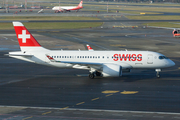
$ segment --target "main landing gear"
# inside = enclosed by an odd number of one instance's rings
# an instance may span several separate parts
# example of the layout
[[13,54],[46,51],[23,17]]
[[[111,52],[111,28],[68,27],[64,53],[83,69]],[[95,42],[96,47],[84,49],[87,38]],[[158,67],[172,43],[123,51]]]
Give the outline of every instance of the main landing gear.
[[160,78],[160,74],[159,74],[161,71],[161,69],[155,69],[156,73],[157,71],[156,76],[158,78]]
[[94,79],[95,76],[102,76],[101,72],[96,71],[91,73],[90,72],[89,77],[90,79]]
[[95,76],[94,73],[90,73],[89,76],[90,79],[94,79]]

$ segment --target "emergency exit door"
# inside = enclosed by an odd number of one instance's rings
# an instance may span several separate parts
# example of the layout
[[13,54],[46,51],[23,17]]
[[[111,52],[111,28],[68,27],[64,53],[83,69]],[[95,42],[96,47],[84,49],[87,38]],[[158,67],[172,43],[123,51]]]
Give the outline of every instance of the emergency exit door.
[[147,59],[147,64],[153,64],[153,55],[152,54],[148,54]]

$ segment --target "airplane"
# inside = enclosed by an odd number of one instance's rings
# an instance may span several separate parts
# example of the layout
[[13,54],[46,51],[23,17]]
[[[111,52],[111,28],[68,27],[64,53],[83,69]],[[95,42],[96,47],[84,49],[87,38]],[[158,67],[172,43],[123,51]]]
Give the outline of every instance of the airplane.
[[172,33],[173,35],[173,37],[180,37],[180,30],[178,30],[174,29]]
[[[180,28],[176,28],[166,27],[161,27],[151,26],[147,26],[153,28],[167,29],[172,29],[173,31],[172,30],[173,37],[180,37]],[[173,24],[177,24],[179,23],[175,23]]]
[[159,79],[160,75],[159,73],[163,67],[164,68],[170,67],[176,65],[173,61],[166,57],[162,54],[156,52],[148,51],[95,51],[91,51],[85,50],[81,51],[77,50],[50,50],[45,48],[41,46],[33,36],[26,28],[21,22],[13,22],[13,24],[16,34],[20,47],[21,51],[11,52],[9,52],[8,56],[18,59],[38,64],[57,67],[62,68],[71,68],[89,70],[89,78],[93,79],[93,78],[97,76],[106,77],[120,77],[124,71],[126,72],[136,68],[153,69],[155,69],[157,73],[157,76]]
[[69,11],[69,12],[73,10],[77,10],[78,12],[78,10],[83,8],[82,3],[83,5],[83,1],[81,1],[78,6],[56,6],[51,9],[54,10],[57,12],[61,12],[66,11],[64,12],[68,11]]
[[39,13],[43,13],[44,10],[42,9],[37,12],[39,15]]

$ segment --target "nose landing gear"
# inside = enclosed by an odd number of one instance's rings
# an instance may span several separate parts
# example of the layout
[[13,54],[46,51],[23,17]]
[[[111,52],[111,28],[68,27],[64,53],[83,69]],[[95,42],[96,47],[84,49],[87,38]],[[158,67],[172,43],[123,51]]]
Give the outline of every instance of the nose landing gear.
[[157,71],[156,76],[158,78],[160,78],[160,74],[159,74],[161,71],[161,69],[155,69],[156,73]]

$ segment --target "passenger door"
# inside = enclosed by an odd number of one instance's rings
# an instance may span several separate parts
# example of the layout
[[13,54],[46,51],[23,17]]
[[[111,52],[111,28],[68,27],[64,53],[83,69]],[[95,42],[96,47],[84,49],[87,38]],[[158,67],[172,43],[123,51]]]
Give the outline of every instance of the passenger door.
[[147,64],[153,64],[153,55],[152,54],[148,54],[147,59]]

